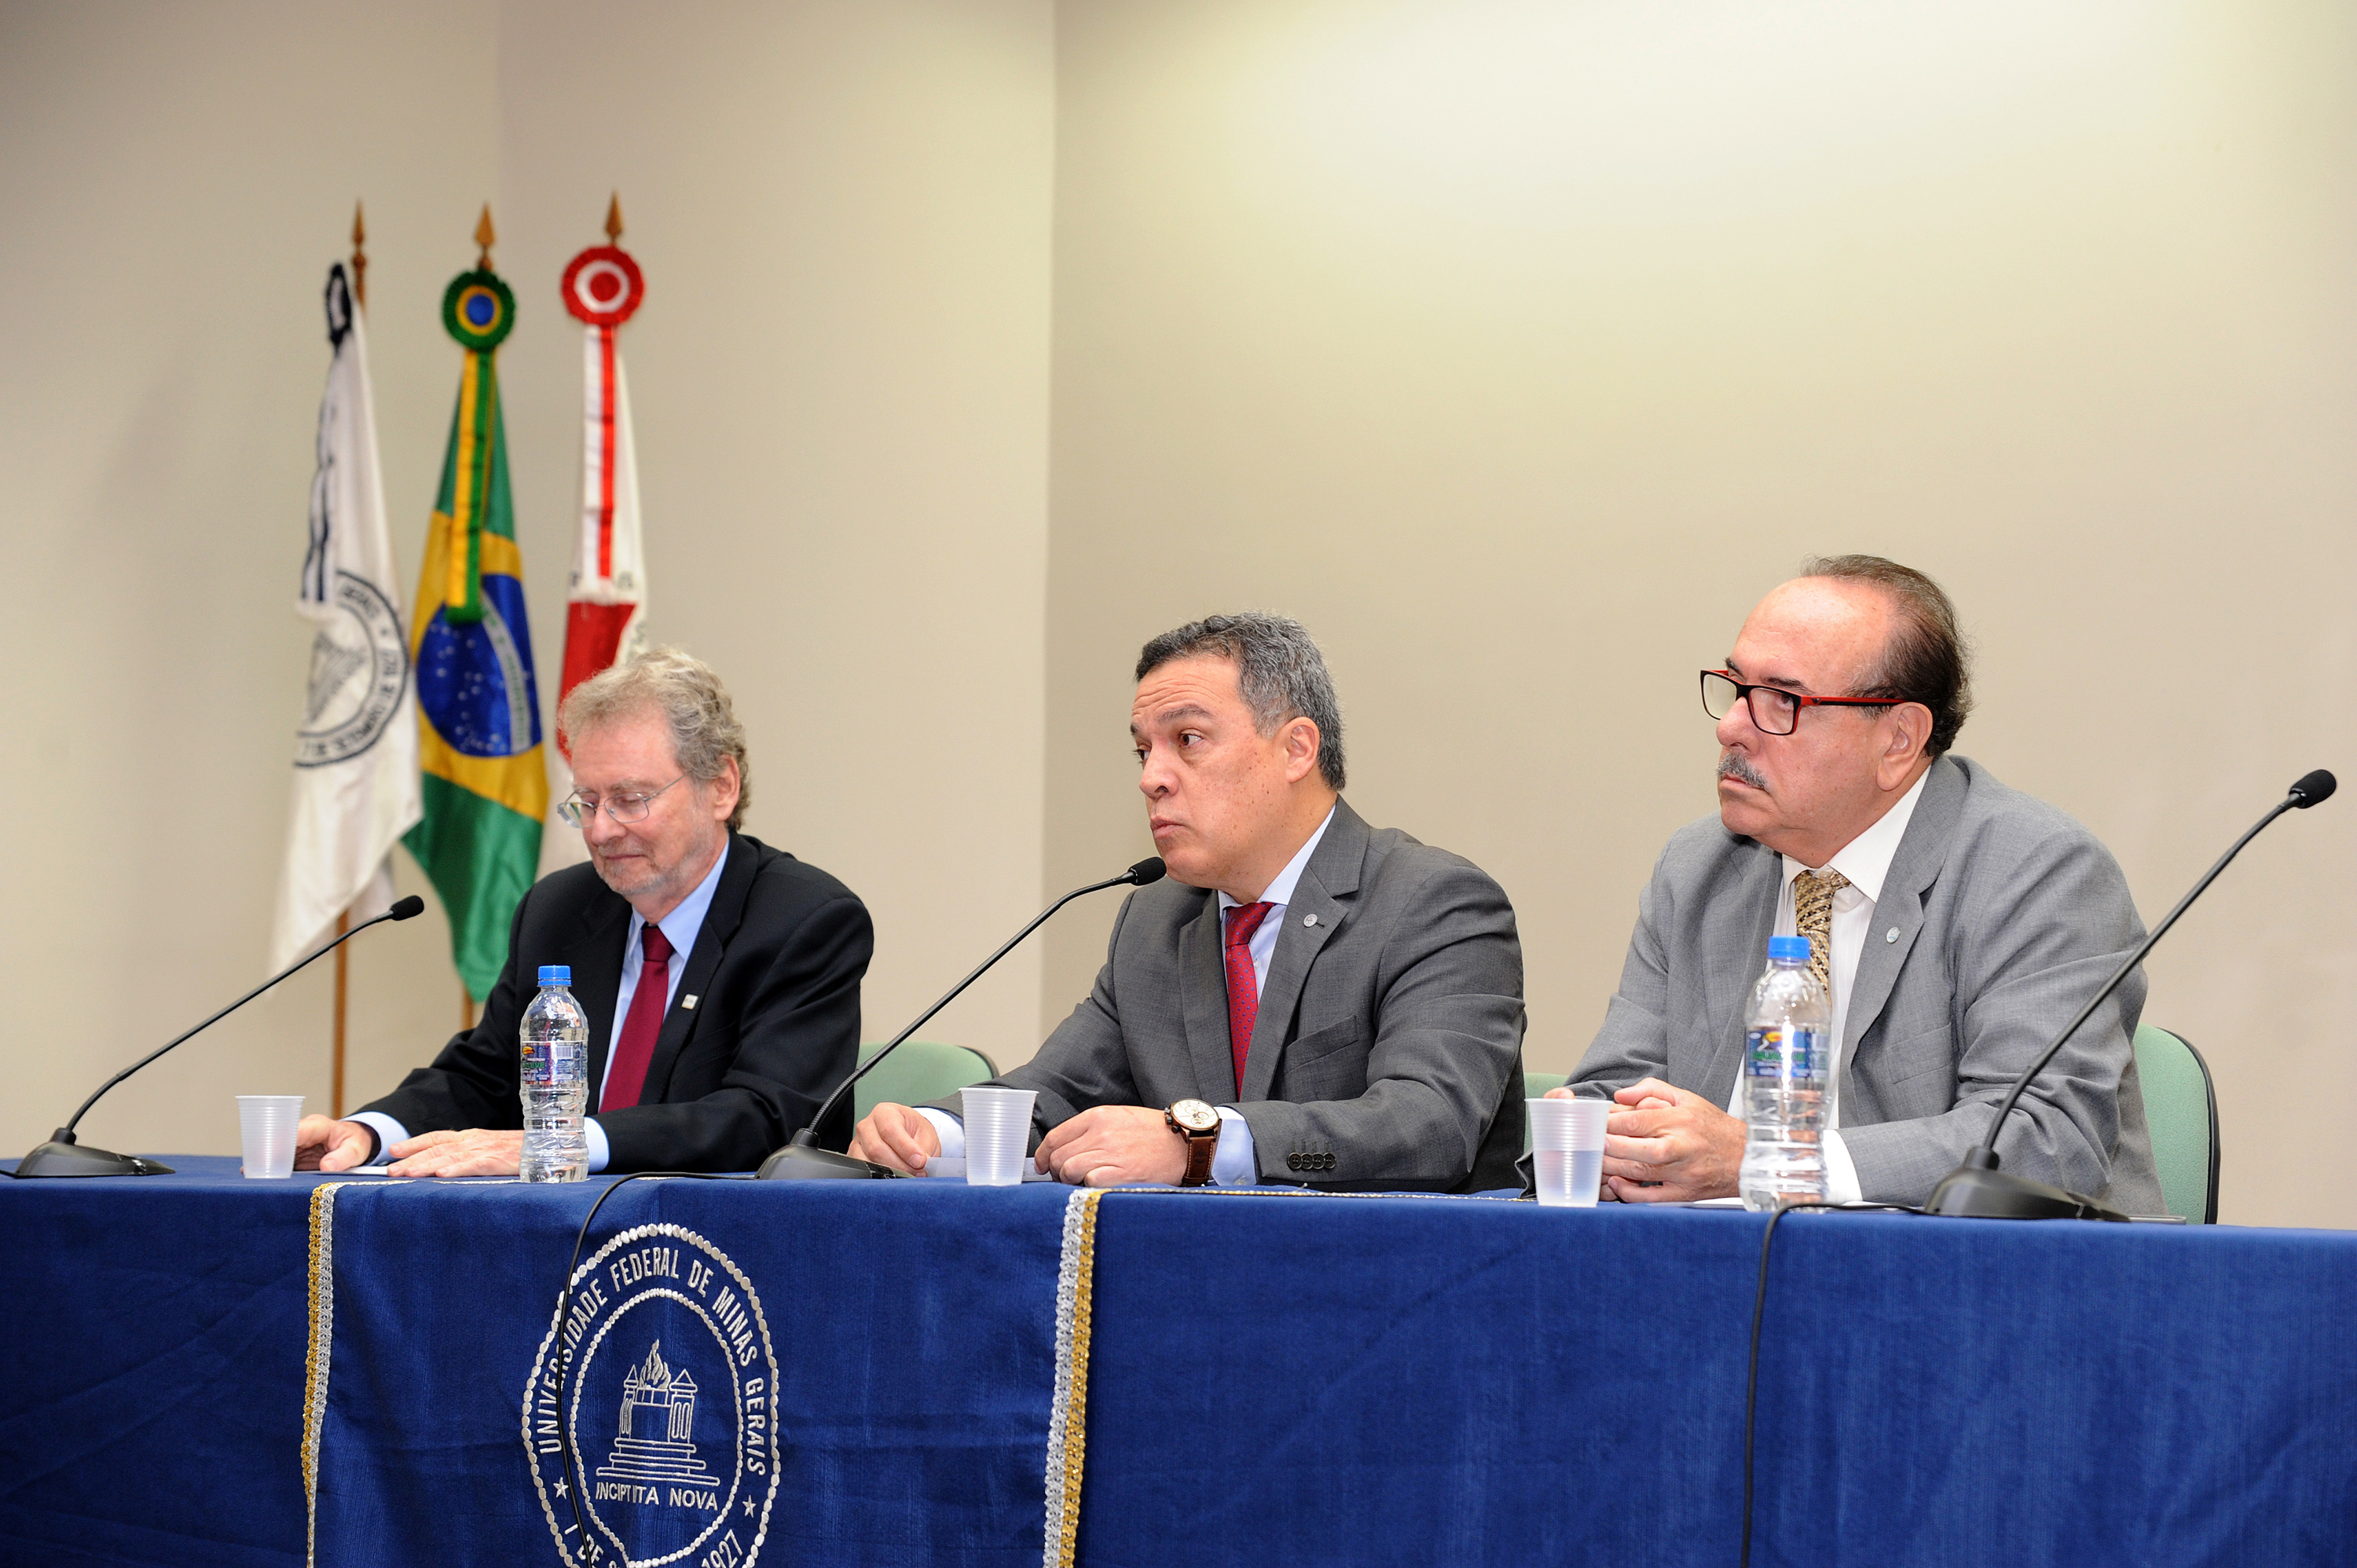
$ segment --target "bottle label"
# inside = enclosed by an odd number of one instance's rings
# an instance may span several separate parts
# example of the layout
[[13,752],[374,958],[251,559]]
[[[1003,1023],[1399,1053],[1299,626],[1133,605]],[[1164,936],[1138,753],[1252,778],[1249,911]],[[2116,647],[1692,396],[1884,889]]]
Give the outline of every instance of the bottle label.
[[1807,1079],[1822,1077],[1826,1065],[1822,1032],[1812,1026],[1755,1028],[1749,1031],[1747,1057],[1747,1073],[1753,1078]]
[[548,1086],[560,1080],[570,1080],[579,1076],[579,1066],[586,1053],[584,1046],[576,1042],[556,1040],[546,1042],[535,1048],[528,1047],[522,1054],[521,1075],[523,1084],[534,1086]]

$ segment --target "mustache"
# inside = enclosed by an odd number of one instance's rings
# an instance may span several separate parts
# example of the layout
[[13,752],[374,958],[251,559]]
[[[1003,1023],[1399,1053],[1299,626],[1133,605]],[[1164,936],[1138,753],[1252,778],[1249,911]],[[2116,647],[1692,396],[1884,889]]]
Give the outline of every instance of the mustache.
[[1754,788],[1766,791],[1769,788],[1768,782],[1742,753],[1736,751],[1728,751],[1723,754],[1716,771],[1717,779],[1733,778]]

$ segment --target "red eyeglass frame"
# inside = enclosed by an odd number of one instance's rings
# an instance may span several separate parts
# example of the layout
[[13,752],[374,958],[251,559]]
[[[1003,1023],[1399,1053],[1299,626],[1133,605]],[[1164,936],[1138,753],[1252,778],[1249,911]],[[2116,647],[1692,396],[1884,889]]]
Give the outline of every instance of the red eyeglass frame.
[[1831,697],[1800,693],[1783,688],[1761,683],[1740,682],[1729,671],[1705,669],[1699,672],[1699,681],[1706,714],[1716,721],[1721,716],[1709,713],[1707,682],[1715,677],[1736,688],[1735,702],[1749,706],[1750,693],[1760,690],[1770,691],[1794,703],[1793,730],[1776,732],[1759,725],[1756,709],[1750,709],[1752,722],[1763,734],[1781,736],[1796,733],[1800,709],[1810,706],[1899,706],[1905,699],[1864,697]]

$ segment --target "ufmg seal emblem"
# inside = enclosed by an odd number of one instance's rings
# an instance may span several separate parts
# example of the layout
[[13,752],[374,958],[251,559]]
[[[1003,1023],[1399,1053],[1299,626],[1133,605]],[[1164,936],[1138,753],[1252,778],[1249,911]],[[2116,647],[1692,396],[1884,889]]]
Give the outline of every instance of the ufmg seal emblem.
[[765,1316],[748,1278],[702,1236],[676,1225],[657,1223],[623,1231],[580,1266],[566,1321],[553,1322],[536,1357],[522,1412],[522,1434],[544,1515],[568,1568],[648,1568],[676,1563],[697,1568],[740,1568],[758,1560],[778,1485],[777,1364]]

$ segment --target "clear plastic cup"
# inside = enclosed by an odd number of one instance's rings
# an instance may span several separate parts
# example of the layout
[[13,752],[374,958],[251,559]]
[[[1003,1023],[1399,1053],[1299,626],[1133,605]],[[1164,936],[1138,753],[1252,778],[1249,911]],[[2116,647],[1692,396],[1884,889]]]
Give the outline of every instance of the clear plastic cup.
[[1036,1091],[1004,1088],[971,1087],[961,1090],[966,1152],[965,1179],[969,1185],[1002,1186],[1021,1184],[1028,1154],[1028,1137]]
[[285,1179],[291,1176],[296,1146],[296,1130],[302,1115],[304,1096],[286,1096],[237,1095],[242,1146],[242,1176],[256,1179]]
[[1531,1127],[1537,1202],[1546,1206],[1593,1207],[1598,1202],[1607,1122],[1613,1104],[1601,1099],[1531,1099],[1525,1101]]

